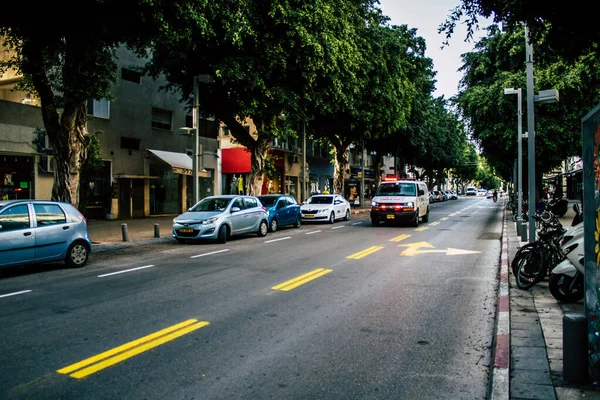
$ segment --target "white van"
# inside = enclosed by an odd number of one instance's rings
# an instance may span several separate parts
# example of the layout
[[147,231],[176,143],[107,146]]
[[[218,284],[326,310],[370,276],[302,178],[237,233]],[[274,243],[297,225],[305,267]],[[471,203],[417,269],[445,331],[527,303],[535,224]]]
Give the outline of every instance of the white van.
[[424,222],[428,222],[429,218],[429,195],[427,186],[425,182],[412,180],[400,180],[396,181],[387,181],[382,183],[377,190],[373,198],[370,215],[373,226],[378,226],[381,221],[388,223],[393,222],[410,222],[414,227],[418,226],[420,218]]

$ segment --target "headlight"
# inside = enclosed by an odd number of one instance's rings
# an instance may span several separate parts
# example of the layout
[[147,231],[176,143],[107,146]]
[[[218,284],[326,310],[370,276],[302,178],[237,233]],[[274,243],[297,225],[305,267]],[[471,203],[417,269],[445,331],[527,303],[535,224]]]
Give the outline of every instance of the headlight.
[[408,202],[404,204],[406,205],[404,206],[409,207],[414,207],[414,203],[412,202]]
[[178,218],[176,216],[175,219],[174,217],[172,221],[174,225],[175,224],[177,223],[176,219]]
[[202,225],[206,225],[214,223],[218,218],[216,217],[212,217],[214,218],[210,218],[202,221]]
[[317,212],[321,213],[326,213],[329,211],[326,209],[322,209]]
[[378,203],[374,201],[372,201],[372,207],[377,207],[378,205]]

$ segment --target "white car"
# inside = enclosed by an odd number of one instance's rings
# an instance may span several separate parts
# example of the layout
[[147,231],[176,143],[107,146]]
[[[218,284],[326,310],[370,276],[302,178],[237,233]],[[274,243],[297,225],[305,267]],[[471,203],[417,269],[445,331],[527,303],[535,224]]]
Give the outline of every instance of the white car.
[[351,205],[343,196],[334,194],[330,195],[316,195],[312,196],[305,202],[301,205],[302,219],[304,221],[327,221],[332,224],[337,220],[343,219],[347,221],[350,220],[351,210]]

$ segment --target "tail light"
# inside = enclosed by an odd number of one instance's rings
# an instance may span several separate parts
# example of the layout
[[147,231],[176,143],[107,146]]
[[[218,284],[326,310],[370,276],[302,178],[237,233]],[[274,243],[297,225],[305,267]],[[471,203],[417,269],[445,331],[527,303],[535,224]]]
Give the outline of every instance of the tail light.
[[261,207],[263,210],[263,211],[267,212],[267,208],[265,206],[261,206]]

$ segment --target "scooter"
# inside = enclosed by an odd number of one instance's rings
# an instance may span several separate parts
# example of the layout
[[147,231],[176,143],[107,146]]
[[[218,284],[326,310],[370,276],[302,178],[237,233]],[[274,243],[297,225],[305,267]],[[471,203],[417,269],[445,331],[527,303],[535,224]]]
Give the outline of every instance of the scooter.
[[577,223],[576,225],[569,228],[563,237],[560,243],[560,248],[567,257],[553,269],[549,281],[549,289],[551,293],[557,301],[565,303],[573,303],[582,300],[584,297],[584,228],[583,224]]

